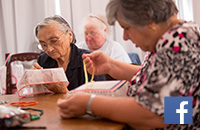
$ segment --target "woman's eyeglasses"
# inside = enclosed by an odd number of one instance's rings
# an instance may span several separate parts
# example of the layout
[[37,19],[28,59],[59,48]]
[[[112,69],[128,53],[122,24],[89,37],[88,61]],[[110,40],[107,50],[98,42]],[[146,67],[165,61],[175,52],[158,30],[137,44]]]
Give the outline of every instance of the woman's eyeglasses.
[[64,33],[58,38],[54,38],[50,39],[48,43],[43,42],[41,43],[40,44],[43,50],[45,51],[49,48],[47,47],[50,46],[54,47],[58,45],[59,45],[59,41],[63,38],[61,37],[66,33]]
[[99,31],[97,32],[93,33],[95,32],[90,33],[86,33],[84,34],[86,38],[87,37],[92,37],[93,38],[97,36],[100,32]]

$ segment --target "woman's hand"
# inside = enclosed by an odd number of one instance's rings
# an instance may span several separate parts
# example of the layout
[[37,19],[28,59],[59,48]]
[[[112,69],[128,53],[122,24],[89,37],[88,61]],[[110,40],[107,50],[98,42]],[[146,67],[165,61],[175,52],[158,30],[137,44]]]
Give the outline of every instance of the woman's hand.
[[57,102],[59,113],[62,118],[70,118],[84,115],[85,114],[86,114],[88,99],[89,101],[90,94],[82,93],[79,93],[75,94],[68,96],[64,99],[59,99]]
[[36,61],[31,68],[32,69],[43,69]]
[[82,56],[85,61],[87,70],[91,75],[94,67],[94,74],[96,75],[105,74],[109,74],[112,78],[120,80],[125,80],[130,81],[132,78],[137,72],[140,68],[140,66],[122,62],[117,60],[115,60],[111,58],[103,52],[97,51],[90,54],[83,54],[83,56]]
[[67,93],[68,91],[68,90],[65,83],[53,83],[49,84],[44,84],[45,87],[51,91],[55,92],[56,93]]
[[[67,93],[68,91],[68,90],[65,83],[53,83],[49,84],[44,84],[45,87],[51,91],[55,92],[56,93]],[[43,69],[36,61],[31,68],[32,69]],[[48,82],[50,78],[51,81],[52,76],[48,74],[50,74],[51,73],[47,73],[43,75],[45,75],[44,81],[46,78]]]
[[[51,91],[55,92],[56,93],[64,93],[68,92],[68,90],[66,84],[61,82],[62,83],[50,83],[44,84],[45,87]],[[44,82],[46,82],[53,81],[54,78],[52,77],[54,77],[52,73],[48,71],[44,71],[43,74],[43,78]]]
[[94,52],[90,54],[83,54],[83,56],[82,56],[85,61],[86,66],[87,70],[90,74],[92,74],[93,68],[94,66],[94,74],[97,75],[104,74],[108,74],[111,68],[111,67],[110,63],[112,59],[107,55],[103,52],[97,51],[98,52]]

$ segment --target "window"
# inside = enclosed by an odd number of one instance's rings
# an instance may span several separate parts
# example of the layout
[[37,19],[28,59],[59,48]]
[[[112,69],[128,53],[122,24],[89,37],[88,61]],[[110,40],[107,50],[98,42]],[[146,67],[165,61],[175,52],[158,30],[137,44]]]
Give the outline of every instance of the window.
[[183,19],[187,21],[194,21],[193,14],[193,0],[175,0],[175,2],[177,6],[179,11],[178,16],[179,19]]

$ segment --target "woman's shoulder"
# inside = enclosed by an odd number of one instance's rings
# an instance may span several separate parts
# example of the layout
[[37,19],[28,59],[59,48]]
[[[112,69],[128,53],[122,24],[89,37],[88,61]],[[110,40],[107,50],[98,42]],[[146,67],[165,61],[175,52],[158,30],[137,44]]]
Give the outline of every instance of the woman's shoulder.
[[92,53],[90,51],[83,49],[78,48],[76,45],[72,44],[71,47],[72,47],[71,58],[71,62],[74,61],[82,61],[82,55],[86,53]]
[[39,56],[38,60],[44,61],[44,60],[48,59],[49,56],[45,53],[43,53]]
[[197,46],[194,44],[199,43],[200,35],[200,29],[198,25],[193,22],[188,22],[184,21],[184,22],[179,23],[172,28],[170,29],[160,38],[156,47],[156,51],[163,51],[163,49],[166,50],[170,50],[168,49],[175,51],[175,52],[179,52],[188,51],[189,48],[191,47],[195,48]]
[[85,49],[79,49],[79,51],[81,54],[86,53],[88,53],[86,54],[93,52]]
[[39,64],[40,65],[44,68],[48,68],[49,66],[52,67],[56,64],[56,61],[50,57],[45,53],[42,53],[39,57],[37,61]]
[[84,53],[91,53],[91,51],[85,49],[79,48],[75,45],[73,43],[72,47],[72,51],[76,51],[78,54],[82,55]]

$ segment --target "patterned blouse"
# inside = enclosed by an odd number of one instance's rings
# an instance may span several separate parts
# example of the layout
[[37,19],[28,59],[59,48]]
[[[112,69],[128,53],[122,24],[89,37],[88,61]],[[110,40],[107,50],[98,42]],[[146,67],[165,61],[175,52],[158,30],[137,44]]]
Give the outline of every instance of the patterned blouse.
[[198,25],[194,23],[190,22],[183,22],[176,25],[165,33],[159,40],[156,46],[155,51],[148,54],[143,63],[141,68],[138,72],[132,79],[129,86],[128,95],[135,97],[137,102],[148,109],[152,112],[164,118],[164,96],[193,96],[193,124],[185,125],[170,125],[165,129],[169,130],[176,129],[182,130],[183,129],[191,130],[195,129],[200,129],[200,29]]

